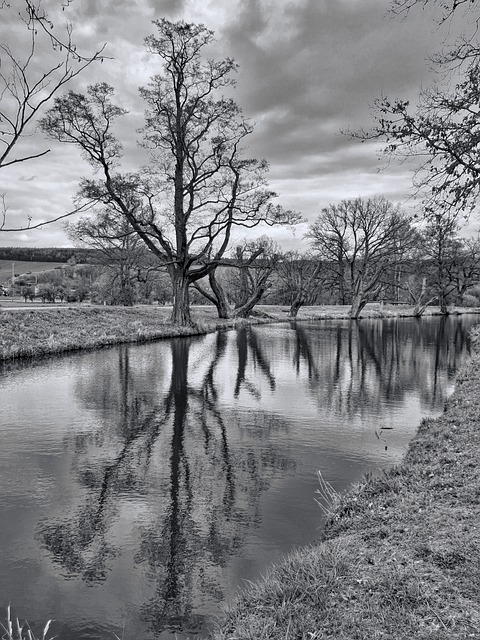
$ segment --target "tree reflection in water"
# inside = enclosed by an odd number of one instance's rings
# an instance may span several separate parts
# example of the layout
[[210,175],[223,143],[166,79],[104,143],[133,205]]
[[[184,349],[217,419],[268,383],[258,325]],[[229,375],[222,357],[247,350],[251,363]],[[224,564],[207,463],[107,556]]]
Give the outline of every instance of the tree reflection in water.
[[[83,489],[83,500],[67,517],[39,524],[38,538],[54,560],[64,568],[70,577],[78,576],[92,584],[105,582],[116,558],[122,551],[116,540],[115,530],[122,518],[123,503],[140,504],[149,512],[135,526],[137,543],[134,562],[143,568],[154,593],[141,607],[141,616],[155,635],[166,629],[195,632],[205,626],[205,616],[196,612],[199,602],[223,599],[223,585],[220,574],[228,559],[240,548],[247,533],[259,523],[259,498],[272,480],[293,465],[293,461],[272,445],[258,450],[237,448],[231,452],[229,435],[243,428],[241,416],[232,411],[222,412],[217,385],[228,338],[228,333],[220,332],[214,336],[214,343],[207,360],[203,356],[197,372],[190,362],[192,346],[201,347],[202,339],[174,339],[170,341],[171,359],[168,364],[152,361],[143,372],[131,363],[129,345],[118,348],[118,370],[95,371],[78,385],[78,394],[90,409],[94,408],[102,414],[105,428],[103,432],[77,438],[74,460],[77,481]],[[237,369],[233,392],[236,397],[244,388],[259,400],[261,395],[259,380],[254,383],[246,363],[253,362],[256,376],[264,376],[268,389],[276,388],[270,365],[253,334],[242,328],[236,335]],[[256,410],[255,419],[259,427],[267,430],[287,427],[278,417]],[[164,373],[168,365],[170,369],[169,384]],[[150,501],[142,502],[147,493]]]
[[[332,408],[341,415],[353,416],[380,410],[383,402],[402,402],[408,393],[414,390],[419,393],[422,404],[430,410],[442,409],[448,387],[452,382],[458,366],[458,359],[468,344],[469,328],[473,325],[471,320],[464,323],[460,320],[442,316],[433,323],[419,318],[382,320],[340,321],[310,324],[292,323],[291,327],[295,335],[293,346],[292,361],[298,376],[302,363],[306,366],[312,395],[316,398],[319,406]],[[291,349],[291,338],[287,335],[288,349]]]

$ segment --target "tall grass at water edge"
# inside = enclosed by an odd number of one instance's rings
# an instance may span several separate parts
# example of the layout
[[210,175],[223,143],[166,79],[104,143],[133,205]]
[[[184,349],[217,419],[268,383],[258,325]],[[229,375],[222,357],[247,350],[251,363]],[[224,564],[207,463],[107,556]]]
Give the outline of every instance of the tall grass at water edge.
[[4,632],[0,639],[5,640],[54,640],[54,636],[47,636],[49,630],[52,622],[52,620],[48,620],[43,629],[41,636],[36,636],[27,621],[24,621],[21,625],[19,618],[12,619],[11,607],[8,604],[7,611],[7,616],[5,625],[0,621],[0,629]]

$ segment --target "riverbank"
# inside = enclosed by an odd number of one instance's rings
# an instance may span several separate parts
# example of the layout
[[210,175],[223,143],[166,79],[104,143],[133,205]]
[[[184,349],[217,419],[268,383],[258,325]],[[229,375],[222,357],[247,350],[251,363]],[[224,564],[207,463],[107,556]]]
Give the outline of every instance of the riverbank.
[[454,393],[448,402],[445,412],[437,419],[425,420],[410,445],[403,464],[374,479],[366,480],[344,495],[332,495],[324,485],[319,497],[330,514],[322,541],[317,545],[292,553],[279,565],[271,569],[264,580],[249,586],[228,609],[225,619],[213,636],[215,640],[282,640],[296,638],[350,640],[409,640],[413,639],[460,640],[480,637],[480,607],[478,593],[480,581],[480,468],[478,461],[480,446],[480,329],[476,329],[474,339],[474,354],[465,369],[459,373]]
[[81,350],[89,350],[122,343],[141,342],[174,336],[199,334],[217,328],[208,322],[187,328],[174,326],[169,323],[167,310],[159,307],[104,307],[82,306],[48,308],[48,307],[0,310],[0,361],[5,361],[26,358],[37,358],[49,355]]
[[[171,308],[158,306],[112,307],[81,305],[44,305],[2,303],[0,307],[0,361],[39,357],[73,351],[99,348],[121,343],[141,342],[183,335],[198,335],[224,328],[233,327],[242,322],[253,323],[287,321],[288,307],[260,305],[256,309],[256,316],[247,320],[219,320],[213,306],[192,307],[192,315],[195,323],[194,327],[179,327],[169,323]],[[297,320],[314,320],[332,318],[348,318],[349,306],[320,306],[301,308]],[[370,304],[365,309],[361,317],[402,317],[412,315],[412,307]],[[428,316],[439,312],[434,306],[428,309]],[[454,312],[476,312],[471,309],[459,309]]]

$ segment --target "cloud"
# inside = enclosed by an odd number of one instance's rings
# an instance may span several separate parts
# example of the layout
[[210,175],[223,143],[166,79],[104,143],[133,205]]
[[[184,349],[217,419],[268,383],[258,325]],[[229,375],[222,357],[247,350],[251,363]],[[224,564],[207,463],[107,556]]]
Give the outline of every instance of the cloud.
[[[384,93],[395,93],[409,97],[417,92],[420,85],[429,75],[424,61],[431,48],[428,44],[428,18],[413,25],[385,19],[383,3],[369,1],[353,3],[309,0],[286,6],[281,13],[274,14],[267,12],[268,3],[249,2],[227,29],[226,34],[232,49],[242,61],[239,91],[244,108],[258,123],[258,146],[271,151],[273,158],[301,155],[314,149],[327,151],[348,143],[336,135],[342,129],[368,124],[370,120],[369,110],[375,98]],[[279,14],[285,22],[287,38],[278,26]]]
[[[385,94],[414,100],[421,85],[431,81],[427,57],[440,47],[444,34],[437,29],[428,10],[416,12],[413,20],[392,19],[384,14],[388,3],[382,0],[230,0],[227,4],[212,0],[74,0],[65,12],[58,11],[58,2],[47,0],[60,31],[67,19],[73,23],[75,40],[81,52],[94,52],[107,43],[106,54],[110,58],[87,69],[69,88],[83,91],[89,83],[107,81],[115,87],[119,103],[130,111],[118,124],[117,131],[125,149],[125,167],[131,171],[145,162],[145,152],[137,146],[144,108],[137,87],[145,85],[152,74],[159,72],[158,59],[147,53],[142,42],[155,28],[151,21],[163,17],[204,23],[216,31],[216,41],[209,52],[216,58],[231,56],[240,64],[235,98],[256,125],[248,141],[248,154],[269,160],[272,187],[280,194],[279,200],[283,205],[300,210],[311,221],[322,206],[341,198],[382,193],[397,202],[409,202],[410,167],[393,165],[379,173],[379,145],[361,144],[340,131],[371,126],[371,106],[377,96]],[[10,221],[24,220],[27,214],[39,219],[51,219],[69,209],[80,178],[91,171],[78,152],[67,145],[54,144],[38,132],[24,141],[24,150],[35,152],[50,147],[52,151],[40,160],[0,171],[0,193],[7,192]],[[28,244],[69,243],[59,224],[37,233],[28,232]],[[25,46],[25,34],[10,15],[7,28],[19,51]],[[37,64],[46,64],[54,53],[44,44]],[[11,244],[11,236],[0,233],[0,244]]]

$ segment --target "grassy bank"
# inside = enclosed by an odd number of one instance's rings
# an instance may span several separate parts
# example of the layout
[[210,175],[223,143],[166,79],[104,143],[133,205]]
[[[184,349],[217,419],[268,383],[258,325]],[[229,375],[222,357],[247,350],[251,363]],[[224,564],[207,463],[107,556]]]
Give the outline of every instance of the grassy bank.
[[480,338],[477,330],[475,341],[475,355],[458,377],[455,391],[441,417],[424,421],[410,446],[402,465],[360,484],[347,494],[333,497],[332,511],[322,542],[310,548],[294,552],[280,565],[272,568],[264,580],[248,588],[229,609],[225,620],[214,636],[216,640],[302,639],[371,640],[463,640],[480,637],[480,464]]
[[175,327],[168,322],[170,311],[161,307],[100,307],[79,306],[70,307],[0,310],[0,361],[29,357],[39,357],[52,354],[78,350],[92,349],[120,343],[133,342],[141,342],[180,335],[188,335],[204,333],[215,329],[220,323],[214,319],[213,314],[198,314],[196,326],[189,328]]
[[[196,326],[188,328],[174,326],[168,322],[171,311],[170,307],[158,307],[140,306],[132,308],[120,307],[99,307],[84,305],[72,306],[26,305],[2,303],[0,307],[0,361],[41,356],[77,350],[92,349],[120,343],[148,341],[172,336],[201,334],[223,327],[235,326],[235,321],[219,320],[213,307],[194,307],[191,312]],[[310,320],[330,318],[348,318],[349,306],[320,306],[301,308],[298,320]],[[256,317],[248,320],[249,323],[286,321],[289,307],[263,305],[256,308]],[[364,311],[362,317],[387,317],[413,315],[410,307],[381,307],[371,304]],[[437,312],[434,307],[429,310],[429,314]]]

